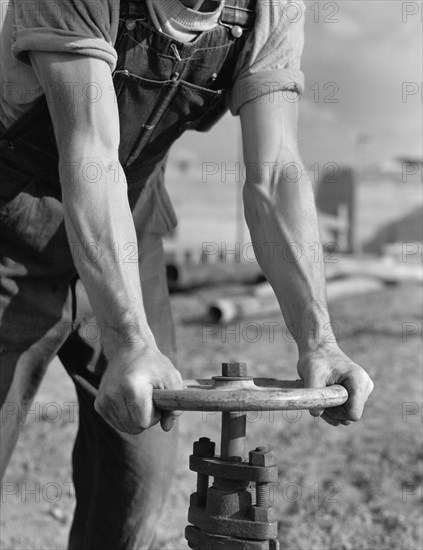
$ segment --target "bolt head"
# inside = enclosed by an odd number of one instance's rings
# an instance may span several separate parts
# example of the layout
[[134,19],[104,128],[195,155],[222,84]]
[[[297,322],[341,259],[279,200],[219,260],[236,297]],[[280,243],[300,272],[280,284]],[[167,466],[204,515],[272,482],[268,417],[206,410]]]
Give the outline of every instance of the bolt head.
[[250,517],[253,521],[269,523],[275,521],[275,516],[273,508],[268,507],[250,506]]
[[249,461],[250,465],[261,466],[267,467],[273,465],[275,462],[273,453],[269,451],[261,451],[255,450],[249,452]]
[[194,456],[201,457],[213,457],[215,454],[215,443],[208,438],[201,437],[198,441],[194,442],[193,448],[193,452]]
[[232,363],[222,363],[222,376],[229,377],[242,377],[247,376],[247,363],[243,362],[236,362]]

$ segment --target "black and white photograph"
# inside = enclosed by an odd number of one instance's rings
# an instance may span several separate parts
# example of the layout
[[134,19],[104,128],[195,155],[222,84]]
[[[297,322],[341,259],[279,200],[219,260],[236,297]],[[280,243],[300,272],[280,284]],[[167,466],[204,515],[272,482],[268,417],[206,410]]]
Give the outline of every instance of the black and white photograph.
[[423,540],[423,1],[394,0],[0,0],[0,550],[422,550]]

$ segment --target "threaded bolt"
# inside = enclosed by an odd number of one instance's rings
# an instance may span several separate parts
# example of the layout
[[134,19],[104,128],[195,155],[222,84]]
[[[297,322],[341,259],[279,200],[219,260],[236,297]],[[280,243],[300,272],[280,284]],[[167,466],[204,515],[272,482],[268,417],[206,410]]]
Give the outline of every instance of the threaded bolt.
[[197,493],[200,498],[206,498],[209,484],[209,478],[207,475],[203,474],[197,474]]
[[[214,455],[214,450],[215,444],[211,442],[209,438],[205,437],[201,437],[198,441],[194,443],[194,456],[203,457],[209,457]],[[205,505],[206,502],[209,484],[209,475],[197,473],[197,493],[200,504]]]
[[270,497],[270,493],[269,484],[267,483],[256,483],[256,505],[260,507],[265,507],[269,506]]

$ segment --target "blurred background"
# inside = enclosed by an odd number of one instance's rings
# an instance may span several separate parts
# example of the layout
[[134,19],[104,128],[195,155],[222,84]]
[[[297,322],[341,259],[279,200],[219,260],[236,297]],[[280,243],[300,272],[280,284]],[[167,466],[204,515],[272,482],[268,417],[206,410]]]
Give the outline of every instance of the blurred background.
[[[389,229],[390,225],[420,210],[422,198],[422,40],[420,3],[392,1],[387,2],[342,0],[338,2],[306,2],[307,10],[302,68],[306,78],[304,93],[300,101],[299,143],[303,161],[315,186],[324,240],[330,240],[332,224],[327,215],[344,217],[350,234],[346,242],[339,242],[340,250],[379,252],[382,245],[373,241],[381,231],[391,232],[385,241],[394,242],[393,232],[398,231],[398,241],[421,240],[421,232],[401,234],[401,228]],[[237,242],[241,236],[244,242],[249,242],[248,230],[239,227],[241,216],[237,217],[237,206],[243,181],[239,120],[229,114],[208,134],[186,133],[173,149],[168,170],[168,187],[179,215],[179,227],[174,237],[176,246],[201,246],[203,241]],[[328,175],[325,186],[325,171]]]
[[[306,38],[302,66],[307,82],[300,103],[299,149],[315,189],[325,255],[330,313],[341,348],[370,373],[376,385],[362,421],[348,428],[334,428],[312,419],[306,411],[298,414],[251,415],[247,420],[248,449],[264,444],[274,450],[280,473],[272,498],[278,518],[281,548],[311,550],[343,549],[414,550],[422,548],[422,238],[422,5],[419,1],[307,1]],[[217,375],[222,361],[246,361],[251,375],[296,379],[297,351],[274,300],[253,258],[249,234],[242,216],[241,192],[243,177],[239,121],[228,114],[209,134],[187,133],[172,149],[167,172],[167,185],[179,218],[179,226],[166,240],[169,282],[178,343],[179,366],[185,378]],[[4,482],[9,483],[0,521],[1,549],[64,548],[75,503],[71,480],[70,452],[78,421],[75,392],[57,360],[50,367],[37,399],[37,413],[28,418]],[[158,548],[173,550],[187,548],[183,535],[190,495],[195,489],[195,475],[187,469],[193,441],[205,435],[219,443],[219,414],[185,413],[179,421],[181,441],[176,455],[177,473],[159,530]]]

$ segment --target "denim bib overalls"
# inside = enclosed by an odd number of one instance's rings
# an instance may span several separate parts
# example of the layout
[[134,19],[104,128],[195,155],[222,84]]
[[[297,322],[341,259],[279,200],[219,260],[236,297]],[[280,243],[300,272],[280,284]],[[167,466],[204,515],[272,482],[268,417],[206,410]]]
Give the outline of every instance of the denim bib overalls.
[[[89,304],[82,285],[75,284],[77,278],[64,228],[58,167],[58,153],[45,96],[37,100],[27,113],[0,134],[0,404],[13,413],[1,417],[1,457],[4,469],[18,437],[23,411],[28,408],[49,362],[58,354],[75,385],[79,401],[79,426],[73,453],[73,473],[77,502],[68,548],[82,550],[125,550],[151,547],[157,522],[170,486],[174,465],[175,428],[166,435],[157,426],[136,437],[114,432],[97,414],[87,385],[97,386],[105,364],[98,339],[89,318]],[[176,226],[176,216],[163,183],[169,148],[185,130],[207,131],[226,113],[237,59],[254,27],[256,0],[226,0],[217,28],[200,33],[192,42],[182,43],[158,31],[154,26],[144,0],[121,1],[118,37],[115,44],[118,58],[113,78],[120,118],[120,138],[119,159],[126,175],[129,200],[140,245],[140,275],[147,318],[160,349],[175,361],[173,326],[169,305],[161,237]],[[78,299],[85,315],[78,316]]]

